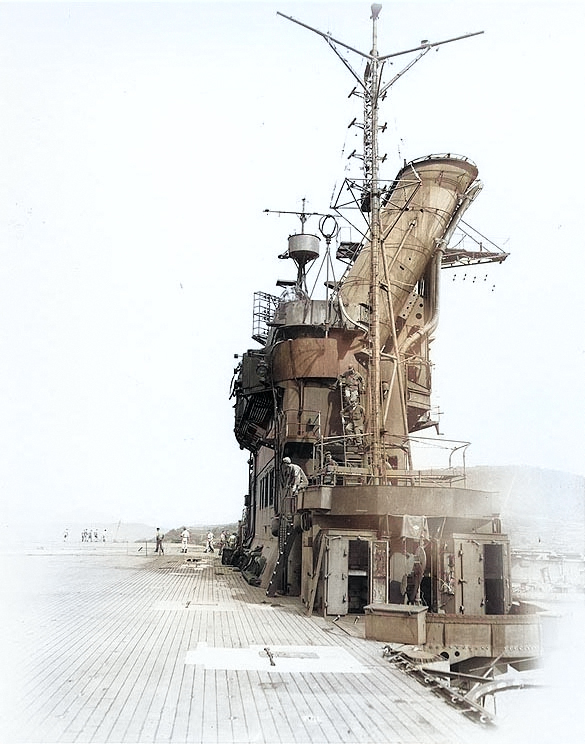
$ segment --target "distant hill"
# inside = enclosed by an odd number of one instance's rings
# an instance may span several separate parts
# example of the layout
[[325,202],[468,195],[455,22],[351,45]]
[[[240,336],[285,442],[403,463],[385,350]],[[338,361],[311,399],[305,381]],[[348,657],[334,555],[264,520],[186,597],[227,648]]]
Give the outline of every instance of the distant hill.
[[500,493],[500,508],[504,531],[510,535],[512,546],[516,548],[539,548],[556,551],[585,553],[585,477],[553,470],[523,466],[488,466],[467,468],[467,487]]

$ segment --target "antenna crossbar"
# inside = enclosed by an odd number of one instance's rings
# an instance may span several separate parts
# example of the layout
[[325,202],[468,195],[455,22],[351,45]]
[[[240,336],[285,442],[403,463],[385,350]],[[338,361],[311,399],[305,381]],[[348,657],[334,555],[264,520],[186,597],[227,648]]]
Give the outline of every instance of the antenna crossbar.
[[290,16],[289,16],[277,11],[277,15],[281,16],[299,25],[312,31],[330,42],[332,41],[367,59],[371,59],[375,58],[371,54],[363,52],[335,38],[328,33],[323,32]]
[[401,51],[385,55],[378,57],[379,61],[384,61],[388,59],[421,50],[428,48],[431,48],[450,43],[475,36],[483,34],[485,31],[479,31],[466,34],[437,42],[426,42],[416,47]]

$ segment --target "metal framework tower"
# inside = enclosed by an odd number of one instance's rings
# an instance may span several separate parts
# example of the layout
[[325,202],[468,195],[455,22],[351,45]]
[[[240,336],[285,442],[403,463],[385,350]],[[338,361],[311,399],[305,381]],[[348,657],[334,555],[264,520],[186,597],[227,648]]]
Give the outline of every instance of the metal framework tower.
[[[360,51],[326,33],[279,12],[277,14],[323,37],[358,83],[358,89],[364,100],[363,145],[363,165],[364,177],[361,197],[362,211],[369,213],[368,228],[371,255],[370,268],[369,348],[370,352],[369,377],[370,412],[372,436],[371,463],[375,483],[379,482],[383,472],[382,439],[381,384],[380,364],[381,360],[379,311],[380,301],[380,268],[382,245],[380,216],[381,198],[379,171],[378,133],[379,129],[378,118],[380,100],[391,85],[395,82],[433,47],[484,33],[476,32],[433,43],[426,41],[411,49],[380,56],[377,47],[377,25],[382,5],[375,3],[371,7],[372,33],[372,47],[369,53]],[[382,74],[385,60],[418,51],[418,56],[412,60],[386,84],[382,86]],[[337,44],[355,53],[368,61],[363,79],[337,49]]]

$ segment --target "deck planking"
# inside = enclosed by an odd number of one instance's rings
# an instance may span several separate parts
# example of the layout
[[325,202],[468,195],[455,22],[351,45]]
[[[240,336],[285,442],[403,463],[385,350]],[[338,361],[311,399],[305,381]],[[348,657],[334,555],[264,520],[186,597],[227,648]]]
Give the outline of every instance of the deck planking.
[[[23,582],[9,616],[21,627],[8,628],[7,638],[16,639],[20,663],[18,671],[18,701],[3,724],[7,744],[60,744],[64,743],[161,744],[197,743],[206,744],[394,744],[455,744],[481,741],[486,733],[382,657],[382,644],[362,639],[358,628],[344,628],[318,615],[308,617],[296,599],[284,597],[267,598],[262,589],[249,586],[238,571],[220,564],[219,557],[192,550],[189,555],[142,556],[119,554],[105,547],[90,554],[58,554],[22,558]],[[298,649],[330,648],[341,661],[347,653],[360,666],[358,671],[328,671],[326,655],[320,657],[323,669],[308,671],[297,658]],[[260,649],[289,647],[292,661],[276,653],[274,667]],[[202,645],[218,663],[186,663]],[[244,660],[242,669],[222,665],[220,649],[228,649],[226,659]],[[43,585],[34,584],[35,561],[45,561]]]

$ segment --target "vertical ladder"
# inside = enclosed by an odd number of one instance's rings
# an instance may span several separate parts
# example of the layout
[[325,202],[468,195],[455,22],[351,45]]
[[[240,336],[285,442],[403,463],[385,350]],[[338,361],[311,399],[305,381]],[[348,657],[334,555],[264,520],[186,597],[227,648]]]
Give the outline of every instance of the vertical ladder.
[[[358,434],[352,437],[353,443],[348,445],[348,435],[346,429],[347,420],[342,411],[348,403],[344,397],[345,385],[341,382],[339,385],[341,402],[340,415],[342,427],[343,437],[342,441],[343,445],[343,465],[347,467],[364,467],[364,444],[363,435],[360,440]],[[361,399],[358,395],[358,404],[361,404]]]
[[290,552],[296,536],[293,526],[292,519],[282,515],[280,520],[278,541],[279,543],[279,553],[277,561],[266,592],[267,597],[274,597],[279,588],[285,589],[282,586],[285,573],[285,569]]
[[315,598],[320,575],[321,571],[321,567],[326,545],[326,537],[322,534],[316,569],[312,577],[312,581],[307,606],[307,615],[311,616],[312,615]]
[[342,427],[342,435],[343,457],[343,465],[346,466],[347,464],[347,450],[346,427],[346,420],[343,414],[343,409],[345,408],[344,391],[344,386],[341,382],[339,385],[340,393],[340,415]]

